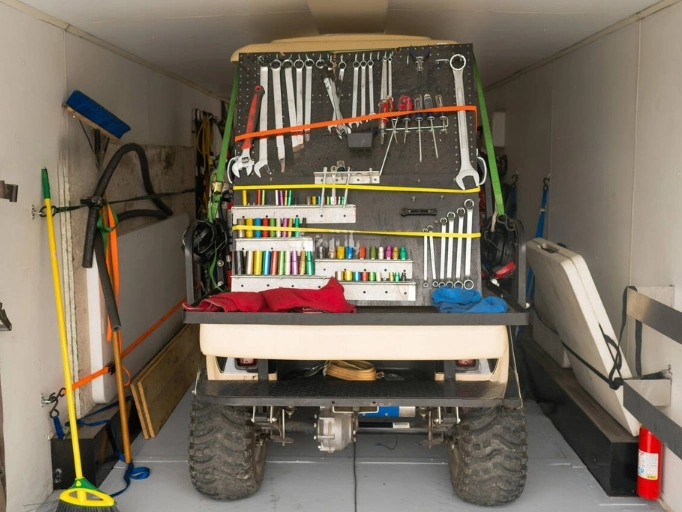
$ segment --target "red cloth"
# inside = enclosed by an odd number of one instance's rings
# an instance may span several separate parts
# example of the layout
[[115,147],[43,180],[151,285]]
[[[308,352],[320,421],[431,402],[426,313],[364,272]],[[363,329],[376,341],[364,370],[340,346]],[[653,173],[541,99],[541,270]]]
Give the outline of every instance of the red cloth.
[[302,289],[278,288],[261,292],[225,292],[203,299],[196,308],[184,303],[183,307],[187,311],[222,312],[282,312],[295,310],[318,311],[332,313],[355,313],[355,307],[346,301],[343,292],[343,287],[336,279],[331,278],[327,284],[320,289]]

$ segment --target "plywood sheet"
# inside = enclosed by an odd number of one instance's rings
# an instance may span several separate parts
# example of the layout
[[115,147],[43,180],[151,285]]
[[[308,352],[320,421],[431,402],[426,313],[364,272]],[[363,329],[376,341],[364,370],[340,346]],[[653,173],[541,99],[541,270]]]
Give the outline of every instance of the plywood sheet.
[[[182,235],[189,222],[187,214],[181,214],[120,236],[118,240],[119,249],[120,286],[119,309],[122,326],[122,341],[124,350],[178,304],[185,297],[184,266],[184,257],[181,245]],[[96,371],[113,361],[112,345],[106,339],[106,314],[95,262],[92,269],[86,269],[88,299],[89,332],[91,355],[91,371]],[[125,358],[124,364],[133,375],[137,374],[182,325],[182,310],[178,309]],[[108,403],[117,394],[114,375],[105,375],[92,383],[93,398],[96,403]]]
[[[580,255],[539,238],[527,243],[528,259],[535,272],[537,287],[542,290],[543,302],[555,323],[556,329],[562,341],[604,376],[608,375],[613,365],[615,350],[608,347],[604,339],[604,335],[616,340],[616,336],[587,267]],[[584,388],[625,428],[633,435],[637,435],[640,424],[623,406],[622,388],[614,391],[569,351],[569,359],[577,379]],[[622,360],[621,377],[627,378],[632,376],[626,360]]]

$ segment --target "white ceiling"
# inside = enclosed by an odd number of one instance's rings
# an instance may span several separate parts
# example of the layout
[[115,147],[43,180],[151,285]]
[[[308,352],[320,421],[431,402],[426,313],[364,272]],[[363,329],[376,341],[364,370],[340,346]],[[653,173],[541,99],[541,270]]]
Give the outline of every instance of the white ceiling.
[[[306,0],[118,0],[114,2],[101,0],[22,0],[27,4],[169,71],[177,74],[221,96],[228,96],[233,72],[228,59],[236,49],[251,43],[263,43],[282,38],[317,35],[319,20],[312,14]],[[387,0],[365,0],[365,2],[379,2],[388,8],[381,18],[385,23],[385,32],[391,34],[419,35],[473,44],[485,84],[491,84],[514,73],[654,4],[658,0]],[[353,31],[348,22],[348,1],[337,3],[345,21],[339,31]],[[328,17],[323,26],[329,27]]]

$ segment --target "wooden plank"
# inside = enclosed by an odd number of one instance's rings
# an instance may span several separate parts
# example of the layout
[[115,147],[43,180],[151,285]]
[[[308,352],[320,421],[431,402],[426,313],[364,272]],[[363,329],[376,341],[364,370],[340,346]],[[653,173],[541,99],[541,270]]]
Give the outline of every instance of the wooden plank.
[[150,362],[133,380],[131,384],[142,424],[147,423],[147,433],[143,432],[146,439],[156,436],[165,422],[177,405],[196,376],[197,370],[201,360],[201,353],[199,343],[199,325],[188,325],[181,329],[175,336]]
[[[140,394],[139,387],[136,382],[131,382],[130,386],[135,404],[137,409],[140,422],[145,439],[149,439],[151,427],[149,425],[148,416],[144,412],[142,408],[141,396]],[[141,376],[138,374],[138,378]]]

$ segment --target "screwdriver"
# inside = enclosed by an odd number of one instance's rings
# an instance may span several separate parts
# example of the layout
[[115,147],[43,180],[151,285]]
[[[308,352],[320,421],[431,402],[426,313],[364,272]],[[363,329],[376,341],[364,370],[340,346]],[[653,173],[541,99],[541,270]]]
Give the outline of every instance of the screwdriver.
[[[402,95],[399,99],[399,111],[409,111],[413,110],[413,105],[412,98],[406,95]],[[404,145],[406,142],[406,138],[408,134],[409,129],[410,115],[408,114],[402,117],[404,124]]]
[[[433,122],[436,115],[432,112],[427,112],[427,118],[430,124],[434,145],[436,159],[440,158],[439,157],[436,138],[434,126]],[[424,108],[429,109],[433,109],[434,105],[432,97],[430,94],[424,94]]]
[[[387,124],[387,118],[382,118],[379,120],[380,142],[382,145],[384,144],[386,124]],[[387,111],[387,99],[382,99],[379,103],[379,112],[383,113]]]
[[419,161],[422,162],[422,150],[421,127],[421,122],[424,115],[420,112],[423,108],[423,104],[421,95],[417,95],[414,99],[414,108],[416,112],[415,116],[417,120],[418,126],[419,150]]
[[[441,133],[447,133],[447,117],[444,112],[440,112],[441,126],[442,126],[441,131]],[[442,108],[444,104],[443,102],[443,98],[441,94],[439,94],[435,96],[436,107],[438,108]]]

